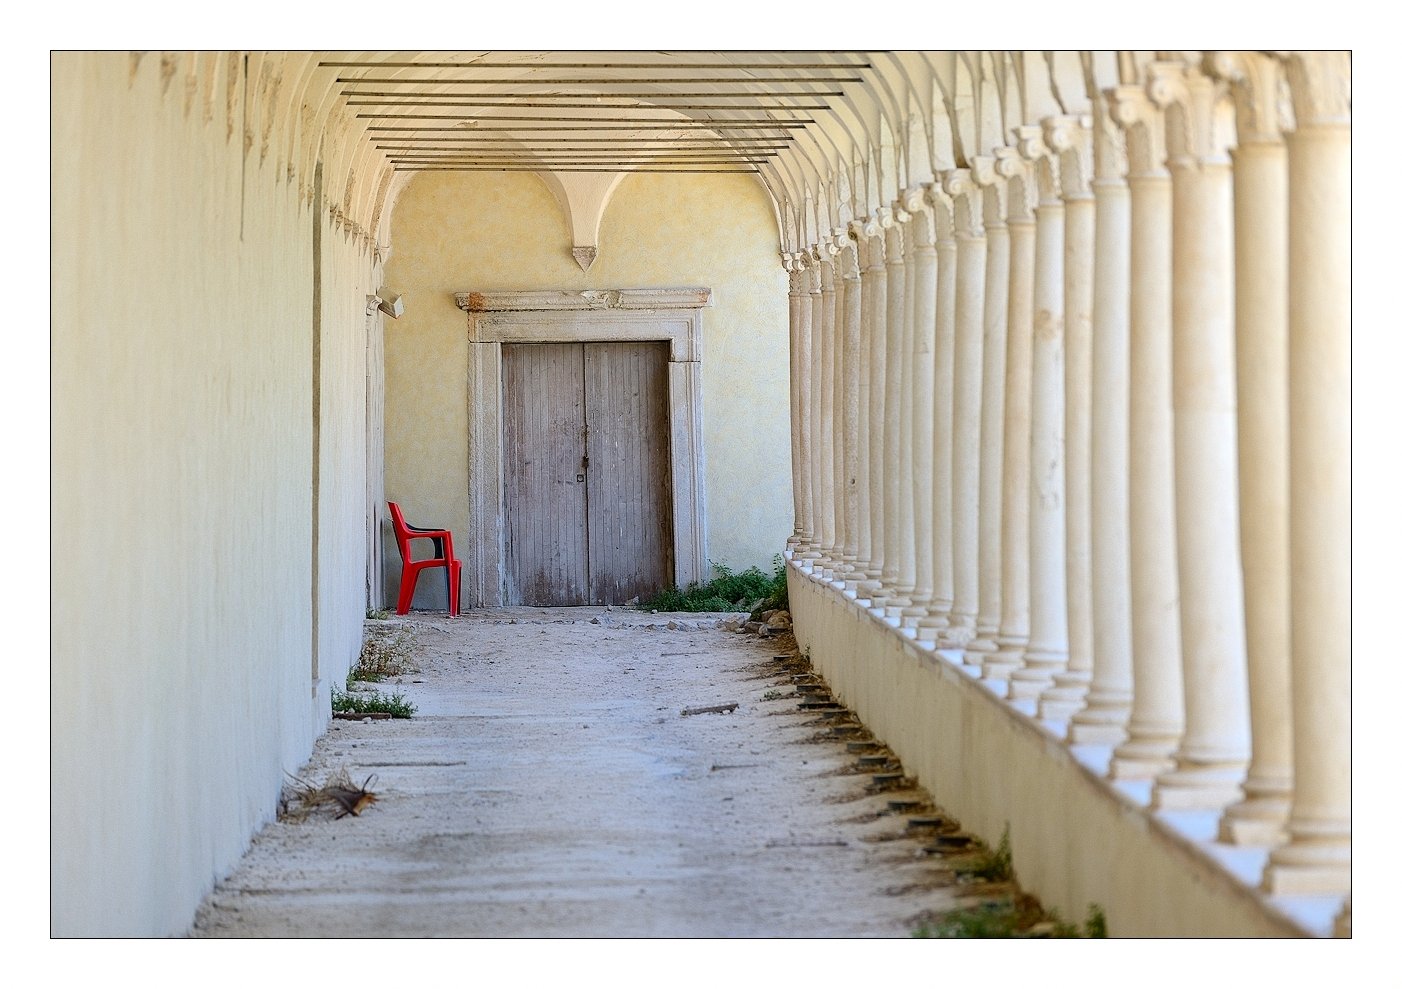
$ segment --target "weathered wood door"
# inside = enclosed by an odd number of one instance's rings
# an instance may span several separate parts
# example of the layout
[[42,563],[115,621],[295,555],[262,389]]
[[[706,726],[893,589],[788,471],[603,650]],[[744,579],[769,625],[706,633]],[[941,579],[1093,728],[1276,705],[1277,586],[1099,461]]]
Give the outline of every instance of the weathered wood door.
[[667,348],[663,343],[503,344],[503,466],[506,552],[505,603],[534,606],[617,604],[652,594],[673,582],[673,557],[669,448]]

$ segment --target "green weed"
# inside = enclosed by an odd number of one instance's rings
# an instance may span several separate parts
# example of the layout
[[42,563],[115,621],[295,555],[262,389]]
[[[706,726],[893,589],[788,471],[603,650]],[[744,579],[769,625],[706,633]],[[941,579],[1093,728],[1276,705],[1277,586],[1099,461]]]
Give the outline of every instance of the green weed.
[[966,862],[953,866],[956,874],[980,879],[990,882],[1007,882],[1013,880],[1012,855],[1010,845],[1009,828],[1006,824],[996,850],[984,850]]
[[342,692],[332,685],[332,711],[338,713],[368,714],[375,713],[389,713],[392,717],[406,719],[411,718],[417,709],[416,705],[406,699],[401,692],[386,695],[376,691],[365,693],[350,692],[349,682],[347,692]]
[[[738,573],[724,564],[712,563],[714,578],[706,583],[692,583],[684,589],[673,586],[637,606],[642,610],[653,610],[661,612],[721,612],[750,611],[759,607],[787,607],[787,586],[782,557],[776,554],[774,574],[767,575],[757,567],[751,567]],[[769,605],[764,602],[781,599],[785,602],[781,605]]]
[[1056,912],[1043,910],[1035,898],[1023,894],[1011,900],[998,901],[953,911],[920,923],[912,933],[913,938],[1101,938],[1108,937],[1103,910],[1096,904],[1090,905],[1084,932],[1074,924],[1063,921]]

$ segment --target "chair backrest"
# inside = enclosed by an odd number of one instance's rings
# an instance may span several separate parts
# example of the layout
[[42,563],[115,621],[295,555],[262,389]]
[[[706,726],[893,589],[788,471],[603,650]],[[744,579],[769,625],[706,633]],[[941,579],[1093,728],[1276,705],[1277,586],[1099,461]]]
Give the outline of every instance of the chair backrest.
[[395,536],[401,557],[406,563],[411,559],[407,526],[402,512],[397,503],[388,502]]

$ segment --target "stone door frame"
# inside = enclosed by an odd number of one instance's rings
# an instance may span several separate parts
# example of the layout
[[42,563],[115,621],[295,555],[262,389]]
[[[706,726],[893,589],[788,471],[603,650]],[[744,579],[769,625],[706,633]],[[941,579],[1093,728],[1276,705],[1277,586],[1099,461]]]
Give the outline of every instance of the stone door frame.
[[468,479],[469,529],[466,546],[459,551],[464,561],[463,607],[498,607],[502,605],[505,561],[504,531],[502,343],[665,342],[669,345],[669,415],[675,582],[679,587],[706,579],[708,569],[702,424],[701,373],[702,309],[710,304],[711,292],[706,288],[510,291],[456,293],[457,306],[468,314]]

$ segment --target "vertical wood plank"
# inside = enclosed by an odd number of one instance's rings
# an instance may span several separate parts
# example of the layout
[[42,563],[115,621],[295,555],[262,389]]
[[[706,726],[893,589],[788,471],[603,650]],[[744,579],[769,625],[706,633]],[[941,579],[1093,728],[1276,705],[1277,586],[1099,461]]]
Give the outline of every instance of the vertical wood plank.
[[584,356],[589,488],[588,508],[590,604],[622,604],[636,597],[646,598],[671,584],[673,573],[673,544],[668,355],[666,343],[585,343]]
[[502,346],[504,405],[502,465],[506,547],[505,604],[536,606],[575,606],[589,600],[586,483],[578,479],[584,471],[584,404],[583,349],[581,344],[515,344]]

